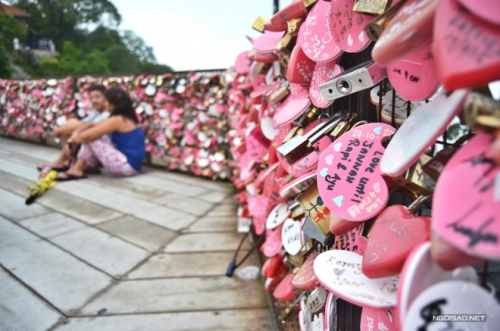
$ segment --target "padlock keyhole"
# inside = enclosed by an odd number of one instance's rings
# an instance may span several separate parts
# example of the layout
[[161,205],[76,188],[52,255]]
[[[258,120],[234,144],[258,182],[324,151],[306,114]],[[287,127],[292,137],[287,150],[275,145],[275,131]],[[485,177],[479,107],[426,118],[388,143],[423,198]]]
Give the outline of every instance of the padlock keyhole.
[[350,93],[350,92],[352,88],[350,83],[346,80],[339,80],[337,84],[337,88],[342,94],[346,94]]

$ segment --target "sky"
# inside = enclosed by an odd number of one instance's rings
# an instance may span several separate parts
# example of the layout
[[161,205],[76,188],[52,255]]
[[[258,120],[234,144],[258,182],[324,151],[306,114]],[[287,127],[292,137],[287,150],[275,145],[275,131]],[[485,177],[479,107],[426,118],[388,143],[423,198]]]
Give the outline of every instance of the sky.
[[[153,47],[158,62],[170,66],[177,71],[203,69],[214,69],[227,68],[233,64],[238,54],[253,47],[246,36],[256,37],[261,34],[251,28],[254,21],[260,14],[270,18],[273,11],[273,0],[143,0],[139,1],[125,0],[111,0],[122,16],[122,22],[119,27],[120,30],[130,29],[143,38],[148,45]],[[291,2],[291,0],[281,0],[279,4],[283,7]]]

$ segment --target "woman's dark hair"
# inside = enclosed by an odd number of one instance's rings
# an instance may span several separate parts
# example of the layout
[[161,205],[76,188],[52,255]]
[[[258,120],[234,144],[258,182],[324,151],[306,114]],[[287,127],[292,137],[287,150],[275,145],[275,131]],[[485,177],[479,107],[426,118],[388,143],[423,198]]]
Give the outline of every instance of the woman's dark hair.
[[88,90],[89,93],[93,91],[99,91],[103,94],[107,93],[106,92],[106,87],[102,85],[97,84],[95,85],[91,85],[89,89]]
[[115,105],[110,115],[111,116],[115,116],[120,115],[125,117],[131,120],[135,123],[138,123],[137,117],[135,111],[133,107],[133,103],[129,95],[119,87],[112,87],[105,91],[105,96],[110,104]]

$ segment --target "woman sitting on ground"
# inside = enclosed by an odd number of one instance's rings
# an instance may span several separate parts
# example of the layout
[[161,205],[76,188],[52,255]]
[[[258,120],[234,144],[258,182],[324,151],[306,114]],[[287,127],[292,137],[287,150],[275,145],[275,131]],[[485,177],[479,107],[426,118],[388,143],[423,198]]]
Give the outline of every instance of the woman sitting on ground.
[[56,180],[61,181],[85,178],[85,172],[94,170],[101,166],[113,173],[120,176],[132,176],[139,173],[145,156],[145,139],[143,129],[137,126],[138,122],[132,101],[127,93],[118,87],[113,87],[104,92],[108,102],[108,108],[111,114],[109,118],[82,132],[78,132],[69,139],[70,145],[81,144],[76,163],[66,172],[59,175]]

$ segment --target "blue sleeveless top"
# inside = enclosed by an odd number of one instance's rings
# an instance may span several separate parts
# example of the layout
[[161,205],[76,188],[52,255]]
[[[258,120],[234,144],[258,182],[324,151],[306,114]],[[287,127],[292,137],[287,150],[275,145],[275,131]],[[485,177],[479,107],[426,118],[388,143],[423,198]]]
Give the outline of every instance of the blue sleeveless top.
[[143,162],[146,154],[145,147],[145,138],[144,134],[143,129],[139,127],[132,131],[123,133],[119,132],[113,132],[109,135],[112,142],[119,151],[126,155],[128,162],[135,170],[140,171]]

